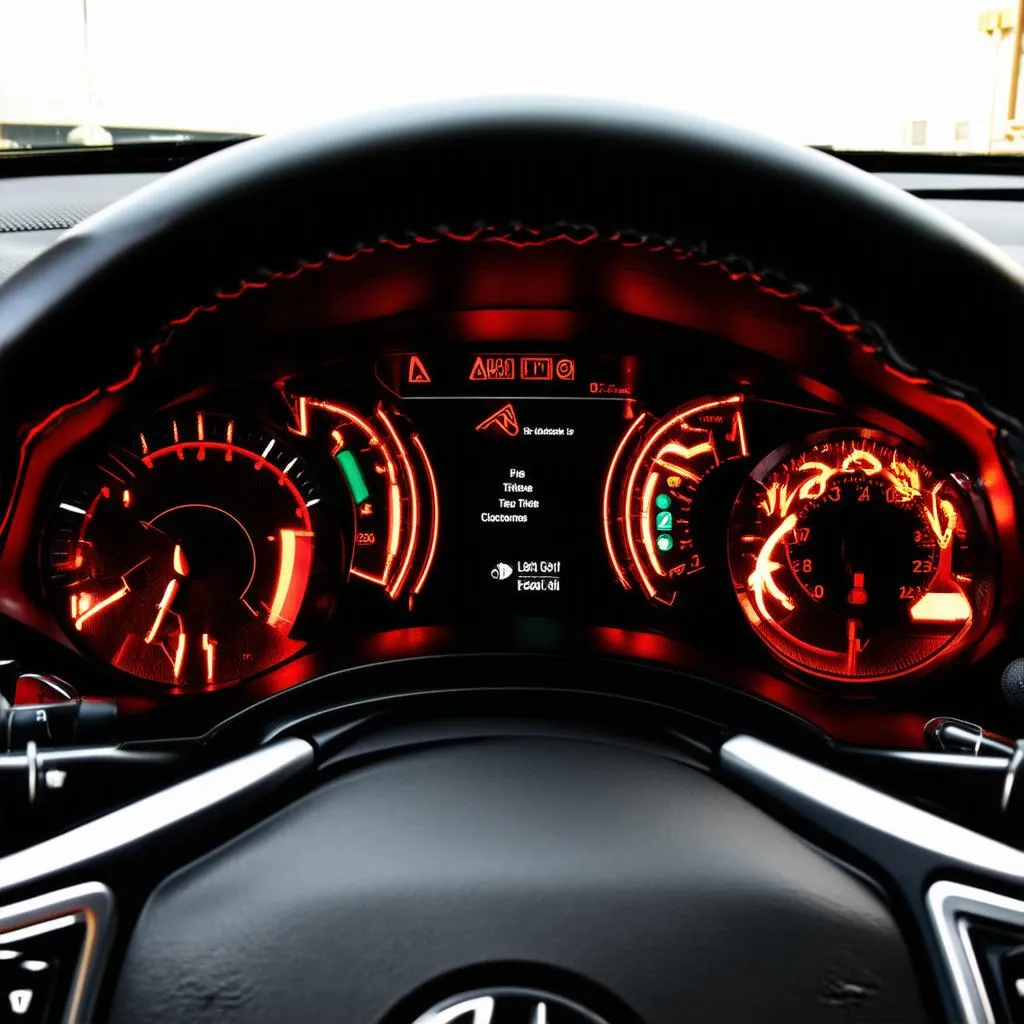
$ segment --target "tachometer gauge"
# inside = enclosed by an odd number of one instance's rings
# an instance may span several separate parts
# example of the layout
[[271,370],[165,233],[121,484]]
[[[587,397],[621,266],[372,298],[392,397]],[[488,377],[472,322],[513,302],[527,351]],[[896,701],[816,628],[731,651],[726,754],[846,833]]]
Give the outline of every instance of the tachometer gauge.
[[607,552],[620,581],[626,588],[636,584],[649,599],[672,605],[684,579],[702,571],[705,563],[692,533],[692,508],[697,491],[706,476],[722,463],[748,454],[742,395],[726,397],[704,399],[682,407],[658,420],[643,412],[625,432],[610,465],[604,491],[604,529]]
[[227,417],[196,412],[152,424],[115,446],[89,471],[68,483],[58,496],[48,535],[49,586],[73,640],[102,660],[132,675],[177,687],[213,687],[248,677],[296,653],[304,644],[297,631],[318,554],[318,490],[297,453],[280,438],[240,426]]
[[773,453],[757,467],[736,502],[730,534],[730,567],[741,605],[758,634],[780,658],[812,674],[844,681],[872,681],[902,677],[955,652],[987,615],[991,591],[984,569],[984,535],[967,493],[952,476],[941,476],[896,441],[870,431],[848,430],[817,435],[799,450]]

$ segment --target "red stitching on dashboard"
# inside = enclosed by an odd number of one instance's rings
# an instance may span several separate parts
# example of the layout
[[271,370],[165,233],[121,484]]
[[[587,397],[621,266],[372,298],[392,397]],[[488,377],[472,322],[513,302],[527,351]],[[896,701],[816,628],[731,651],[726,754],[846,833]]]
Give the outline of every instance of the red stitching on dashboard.
[[136,361],[132,369],[126,377],[119,381],[111,385],[107,386],[105,390],[109,392],[116,392],[126,387],[136,379],[141,371],[142,365],[141,351],[136,350]]
[[523,240],[514,239],[509,235],[492,236],[482,239],[486,242],[507,244],[516,248],[527,248],[544,246],[555,242],[564,241],[579,246],[584,245],[596,240],[600,237],[596,230],[582,238],[575,238],[564,233],[556,235]]
[[[858,317],[855,312],[832,299],[815,296],[807,286],[791,282],[774,270],[754,270],[749,262],[737,256],[718,257],[709,255],[701,246],[683,246],[673,240],[637,232],[614,231],[604,235],[592,226],[561,224],[541,229],[516,224],[499,229],[493,225],[479,225],[468,231],[457,231],[449,227],[438,228],[431,234],[411,233],[402,241],[382,236],[377,245],[406,250],[417,245],[435,244],[444,239],[456,242],[494,242],[519,248],[534,247],[560,242],[581,247],[600,240],[615,242],[626,248],[645,248],[651,252],[664,252],[677,261],[693,260],[702,267],[717,268],[734,281],[749,280],[762,292],[775,298],[794,302],[802,311],[816,315],[829,327],[878,356],[884,368],[898,375],[897,360],[877,326]],[[923,376],[915,380],[935,391],[941,397],[964,404],[994,429],[993,416],[978,393],[953,382]],[[271,273],[250,287],[265,287],[272,280],[290,280],[311,269],[320,269],[329,261],[350,262],[375,251],[375,246],[363,245],[345,253],[328,253],[323,260],[304,263],[291,270]],[[239,296],[247,290],[244,282],[236,291],[219,295],[216,302],[198,306],[182,317],[170,322],[169,328],[188,324],[197,314],[216,311],[221,300]],[[171,329],[157,348],[169,342],[173,333]]]
[[[628,248],[645,248],[651,252],[667,252],[679,261],[693,259],[699,266],[720,269],[733,281],[750,280],[764,293],[777,298],[790,300],[806,294],[808,290],[797,285],[784,289],[763,282],[766,275],[754,270],[737,258],[714,258],[695,248],[676,245],[669,241],[638,233],[628,236],[620,230],[604,235],[591,226],[565,225],[544,229],[518,224],[500,230],[493,225],[482,225],[464,233],[445,227],[436,229],[433,236],[422,233],[411,233],[405,241],[382,236],[377,245],[405,251],[419,245],[435,244],[442,240],[466,243],[482,242],[508,245],[515,248],[535,248],[560,242],[581,247],[605,239]],[[350,262],[376,251],[377,246],[361,245],[346,253],[329,252],[323,259],[301,263],[291,270],[267,272],[265,279],[241,282],[235,290],[217,292],[214,302],[198,305],[186,314],[170,321],[167,326],[171,329],[189,324],[198,314],[215,312],[222,302],[234,300],[252,290],[264,290],[272,281],[293,280],[308,270],[320,270],[330,262]],[[869,333],[854,317],[836,317],[843,308],[834,302],[822,304],[803,302],[798,304],[803,311],[817,314],[825,323],[844,334]]]
[[218,305],[217,303],[195,307],[183,317],[169,321],[169,327],[182,326],[189,323],[194,317],[203,312],[212,312],[216,310]]

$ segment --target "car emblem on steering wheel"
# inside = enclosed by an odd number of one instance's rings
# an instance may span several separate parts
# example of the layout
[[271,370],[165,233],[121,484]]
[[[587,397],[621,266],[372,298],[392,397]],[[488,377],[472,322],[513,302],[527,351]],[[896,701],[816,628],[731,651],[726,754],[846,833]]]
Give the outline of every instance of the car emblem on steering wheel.
[[522,988],[501,988],[465,993],[437,1005],[416,1019],[415,1024],[607,1024],[603,1019],[574,1002],[548,993]]

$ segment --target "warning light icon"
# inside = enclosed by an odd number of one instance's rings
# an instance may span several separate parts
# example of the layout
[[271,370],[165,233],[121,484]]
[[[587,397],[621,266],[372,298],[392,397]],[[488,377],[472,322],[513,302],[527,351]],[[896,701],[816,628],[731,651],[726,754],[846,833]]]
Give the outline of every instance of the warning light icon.
[[431,377],[420,357],[416,355],[410,357],[408,366],[407,379],[409,383],[424,384],[431,383]]
[[546,381],[552,379],[553,371],[553,357],[539,356],[523,356],[521,360],[520,376],[523,381]]
[[511,403],[507,403],[475,427],[478,432],[488,432],[501,433],[513,438],[519,434],[520,428],[514,407]]
[[516,362],[513,357],[503,356],[477,356],[470,370],[468,378],[471,381],[491,381],[498,380],[502,381],[515,380],[516,376]]
[[555,375],[559,380],[570,381],[575,379],[575,360],[570,358],[560,358],[555,365]]

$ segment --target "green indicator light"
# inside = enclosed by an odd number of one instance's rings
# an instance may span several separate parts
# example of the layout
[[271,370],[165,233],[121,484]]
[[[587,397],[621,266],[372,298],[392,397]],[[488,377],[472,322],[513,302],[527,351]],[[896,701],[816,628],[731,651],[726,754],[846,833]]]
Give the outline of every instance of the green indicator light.
[[357,461],[351,452],[347,450],[337,452],[336,458],[345,477],[354,501],[357,506],[362,504],[369,496],[369,491]]
[[665,510],[670,508],[671,502],[671,498],[669,494],[665,493],[659,493],[655,498],[656,507],[660,510]]
[[657,535],[656,543],[659,550],[663,552],[667,552],[673,548],[673,537],[669,534],[661,533]]
[[656,520],[655,525],[657,530],[662,531],[671,531],[673,524],[673,519],[671,511],[661,511],[656,514]]

